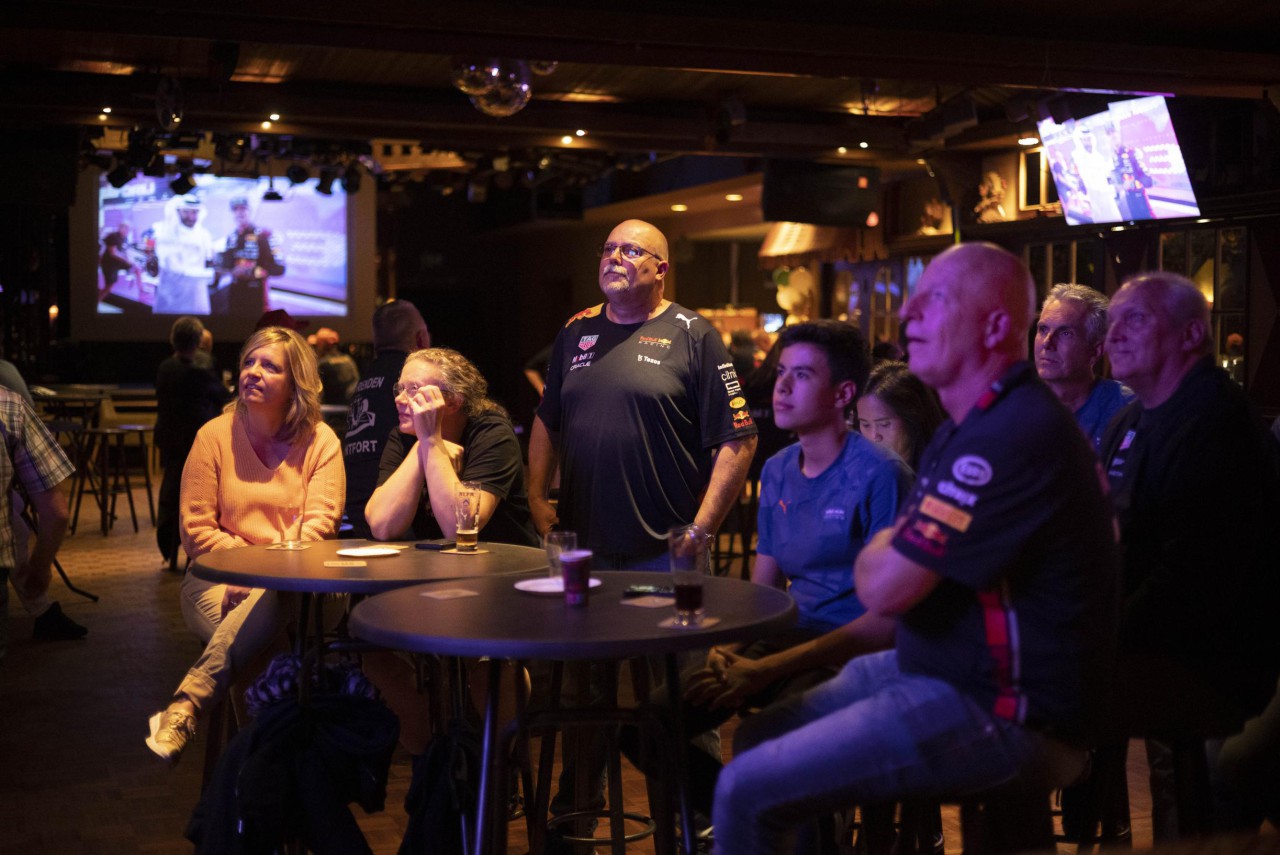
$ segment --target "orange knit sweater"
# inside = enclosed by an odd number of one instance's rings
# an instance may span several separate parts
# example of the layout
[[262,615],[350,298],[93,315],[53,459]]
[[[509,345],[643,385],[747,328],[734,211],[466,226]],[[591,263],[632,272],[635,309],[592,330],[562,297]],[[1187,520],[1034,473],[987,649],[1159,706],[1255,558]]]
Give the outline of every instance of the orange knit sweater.
[[330,427],[319,422],[309,440],[295,443],[285,460],[273,470],[265,467],[253,450],[241,420],[233,413],[225,413],[202,426],[184,466],[181,488],[181,527],[184,550],[193,558],[210,551],[253,544],[272,543],[281,540],[287,525],[285,508],[300,503],[304,508],[301,540],[320,540],[334,535],[343,511],[345,496],[345,474],[339,441]]

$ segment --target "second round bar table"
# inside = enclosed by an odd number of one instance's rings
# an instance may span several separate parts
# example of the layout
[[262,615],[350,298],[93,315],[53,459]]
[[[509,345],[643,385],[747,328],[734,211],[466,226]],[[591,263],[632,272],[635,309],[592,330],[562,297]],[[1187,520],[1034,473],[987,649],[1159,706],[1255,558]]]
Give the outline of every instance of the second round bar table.
[[[562,661],[622,659],[650,655],[665,655],[668,682],[677,684],[676,652],[708,648],[716,644],[760,637],[790,626],[797,612],[793,599],[783,591],[730,578],[709,576],[703,585],[706,617],[719,619],[688,630],[658,626],[675,612],[670,608],[646,608],[627,604],[623,594],[628,586],[670,583],[670,574],[632,571],[601,571],[593,574],[603,584],[590,590],[589,606],[566,607],[562,596],[542,596],[515,590],[512,578],[488,577],[402,588],[366,599],[352,610],[349,627],[354,636],[386,647],[415,652],[461,656]],[[486,838],[494,805],[491,776],[497,731],[497,669],[492,669],[485,715],[484,756],[474,850],[479,855],[493,844]],[[684,752],[679,692],[669,692],[678,739],[677,752]],[[445,587],[468,593],[443,599],[430,596]],[[689,822],[685,822],[686,848],[694,845]],[[684,780],[676,781],[684,803]]]

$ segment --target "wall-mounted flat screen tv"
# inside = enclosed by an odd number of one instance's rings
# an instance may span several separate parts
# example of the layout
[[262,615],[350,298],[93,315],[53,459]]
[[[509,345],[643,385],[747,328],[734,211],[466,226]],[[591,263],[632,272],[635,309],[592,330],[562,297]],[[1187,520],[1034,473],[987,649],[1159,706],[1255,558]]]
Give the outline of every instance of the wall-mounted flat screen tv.
[[1050,118],[1038,122],[1039,134],[1068,224],[1110,223],[1198,216],[1200,212],[1164,98],[1158,95],[1111,103],[1105,111],[1059,123]]

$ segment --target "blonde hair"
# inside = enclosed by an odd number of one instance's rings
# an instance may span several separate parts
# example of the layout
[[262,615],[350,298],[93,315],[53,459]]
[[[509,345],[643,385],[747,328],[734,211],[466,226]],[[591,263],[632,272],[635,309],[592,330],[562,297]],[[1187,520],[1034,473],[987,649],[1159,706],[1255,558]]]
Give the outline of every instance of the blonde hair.
[[442,346],[415,351],[406,358],[406,365],[413,362],[421,362],[434,366],[440,375],[442,391],[446,396],[455,396],[461,399],[463,411],[469,420],[491,410],[506,418],[510,418],[501,406],[488,397],[488,383],[473,363],[456,350]]
[[[247,356],[254,350],[273,344],[284,344],[285,361],[294,391],[279,432],[275,438],[292,443],[309,434],[321,420],[320,398],[322,387],[314,352],[300,334],[289,328],[274,326],[255,331],[244,343],[237,360],[237,374],[242,367]],[[238,394],[225,408],[225,412],[245,413],[245,406]]]

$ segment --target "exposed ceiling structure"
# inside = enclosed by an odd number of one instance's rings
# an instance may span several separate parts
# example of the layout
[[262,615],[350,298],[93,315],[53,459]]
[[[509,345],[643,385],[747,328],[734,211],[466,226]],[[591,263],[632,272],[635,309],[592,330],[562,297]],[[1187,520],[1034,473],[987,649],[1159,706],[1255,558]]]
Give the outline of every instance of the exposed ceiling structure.
[[[0,36],[0,105],[8,124],[156,128],[241,137],[338,142],[336,147],[307,143],[308,156],[350,157],[374,140],[400,140],[400,169],[413,168],[410,154],[436,160],[458,151],[471,167],[481,158],[576,158],[588,168],[691,153],[776,157],[845,158],[894,168],[930,150],[1009,143],[1035,102],[1053,92],[1127,92],[1260,99],[1280,80],[1280,4],[1241,0],[1123,4],[1086,0],[1053,6],[1008,0],[861,2],[821,0],[653,3],[622,9],[596,2],[508,3],[411,0],[276,0],[203,6],[159,0],[40,0],[7,10]],[[486,56],[555,62],[554,72],[532,78],[532,100],[506,119],[483,115],[450,82],[459,60]]]

